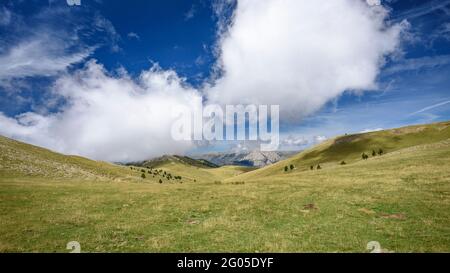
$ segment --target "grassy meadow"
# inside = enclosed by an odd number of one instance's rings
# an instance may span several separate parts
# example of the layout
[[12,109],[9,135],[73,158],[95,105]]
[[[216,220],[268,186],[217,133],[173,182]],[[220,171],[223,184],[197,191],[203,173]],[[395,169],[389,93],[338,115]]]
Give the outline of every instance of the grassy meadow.
[[[203,167],[170,160],[157,166],[158,170],[182,177],[181,181],[163,179],[145,167],[122,166],[54,153],[50,151],[1,137],[0,146],[0,252],[68,252],[65,245],[70,241],[79,241],[83,252],[367,252],[366,246],[369,241],[379,241],[383,249],[396,252],[450,252],[450,121],[365,134],[343,136],[325,142],[284,161],[256,170],[233,166],[217,168]],[[381,148],[385,153],[362,161],[361,153]],[[310,170],[310,166],[319,164],[322,170]],[[295,166],[285,173],[283,166]],[[147,178],[142,178],[143,170]]]

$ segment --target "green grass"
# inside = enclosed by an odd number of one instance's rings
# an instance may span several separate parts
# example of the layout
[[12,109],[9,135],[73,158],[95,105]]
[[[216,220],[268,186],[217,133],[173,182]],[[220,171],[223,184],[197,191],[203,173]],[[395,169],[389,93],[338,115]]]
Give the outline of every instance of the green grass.
[[255,179],[275,175],[283,175],[285,166],[295,165],[295,170],[292,172],[298,172],[309,171],[311,166],[315,168],[320,164],[322,168],[337,165],[344,161],[348,164],[354,163],[360,161],[363,152],[372,157],[372,150],[378,151],[381,148],[386,153],[391,153],[409,147],[441,141],[450,138],[450,121],[424,125],[410,126],[396,129],[367,133],[341,136],[327,141],[290,158],[267,167],[247,174],[242,177],[244,179]]
[[[383,248],[397,252],[450,252],[450,142],[445,122],[420,131],[425,137],[413,136],[410,128],[396,133],[403,140],[396,147],[390,131],[357,136],[370,144],[362,148],[357,139],[355,148],[369,149],[375,143],[384,143],[388,154],[365,161],[359,160],[359,152],[349,148],[332,153],[333,142],[324,143],[285,162],[296,162],[296,170],[287,173],[281,172],[278,165],[250,172],[240,167],[202,168],[174,163],[162,164],[161,168],[186,177],[185,183],[159,183],[151,179],[140,180],[139,173],[128,168],[80,158],[62,156],[40,148],[1,138],[0,195],[0,252],[67,252],[65,246],[70,241],[80,241],[83,252],[325,252],[365,252],[368,241],[379,241]],[[303,171],[300,159],[317,150],[322,151],[305,160],[323,159],[323,169],[319,171]],[[339,166],[340,157],[331,157],[336,153],[346,155],[347,165]]]

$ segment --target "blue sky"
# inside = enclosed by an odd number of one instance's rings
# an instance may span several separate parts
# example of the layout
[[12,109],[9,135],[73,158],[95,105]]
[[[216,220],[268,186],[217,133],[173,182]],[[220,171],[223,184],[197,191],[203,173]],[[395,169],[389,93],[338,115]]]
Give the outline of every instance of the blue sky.
[[[184,88],[197,90],[202,94],[221,77],[217,67],[222,57],[219,48],[226,48],[227,43],[220,44],[227,37],[220,29],[229,27],[230,17],[237,5],[231,1],[181,0],[154,1],[82,0],[80,6],[68,6],[65,0],[39,1],[19,1],[1,0],[0,5],[0,110],[3,114],[3,125],[0,118],[1,134],[64,152],[91,156],[92,147],[79,150],[62,149],[70,144],[63,143],[63,135],[57,137],[50,143],[33,135],[46,136],[35,128],[28,130],[17,125],[34,125],[37,121],[19,121],[13,126],[11,122],[25,113],[33,113],[32,117],[39,115],[38,120],[53,114],[52,119],[58,119],[58,113],[65,109],[74,95],[55,94],[57,87],[64,84],[63,79],[74,77],[93,60],[104,68],[104,73],[113,78],[121,77],[137,79],[152,68],[158,73],[173,72]],[[285,141],[282,149],[301,149],[313,144],[315,140],[346,133],[390,128],[412,124],[442,121],[450,119],[450,1],[444,0],[417,1],[407,0],[386,0],[381,3],[387,13],[384,21],[387,26],[401,25],[403,29],[398,47],[378,65],[379,70],[372,85],[367,88],[348,88],[323,99],[324,103],[311,106],[311,110],[291,113],[298,118],[281,120],[281,138],[295,141]],[[220,143],[190,148],[182,151],[188,153],[233,150],[236,143]],[[226,97],[228,91],[224,88],[219,97]],[[300,101],[299,107],[310,107]],[[110,159],[103,155],[94,157]],[[147,149],[154,149],[150,144]],[[299,93],[292,96],[303,96]]]

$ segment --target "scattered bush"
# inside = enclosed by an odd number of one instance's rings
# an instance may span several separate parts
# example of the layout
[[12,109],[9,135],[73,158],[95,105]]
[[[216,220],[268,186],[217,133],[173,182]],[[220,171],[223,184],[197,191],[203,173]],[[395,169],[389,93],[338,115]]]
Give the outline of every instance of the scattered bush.
[[318,170],[322,169],[320,165],[320,163],[317,167],[317,171]]
[[142,172],[141,178],[145,179],[146,177],[147,176],[143,173]]
[[339,164],[341,165],[345,165],[348,164],[344,161],[343,161]]
[[291,171],[292,170],[296,167],[295,166],[291,164],[290,167]]
[[284,169],[285,172],[288,172],[288,166],[285,166]]
[[314,166],[311,165],[310,168],[310,170],[314,170]]
[[380,156],[383,155],[384,151],[380,148],[378,152],[378,153]]
[[374,149],[372,152],[372,156],[375,157],[377,154]]
[[162,184],[164,182],[160,179],[159,178],[159,183]]

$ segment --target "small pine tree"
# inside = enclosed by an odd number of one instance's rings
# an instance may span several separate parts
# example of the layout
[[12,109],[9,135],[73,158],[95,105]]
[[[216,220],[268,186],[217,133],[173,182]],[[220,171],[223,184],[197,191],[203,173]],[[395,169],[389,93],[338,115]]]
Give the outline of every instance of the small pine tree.
[[362,155],[362,159],[365,160],[369,157],[364,153]]
[[317,167],[317,171],[318,170],[322,169],[320,165],[320,163]]
[[314,166],[310,166],[310,170],[314,170]]
[[141,179],[145,179],[146,177],[145,173],[142,173],[141,177],[143,178]]
[[290,167],[291,171],[292,170],[295,168],[294,165],[291,164]]
[[159,183],[162,184],[164,182],[160,179],[159,178]]
[[339,164],[344,165],[346,165],[346,163],[347,162],[343,161]]
[[380,148],[378,152],[378,153],[380,156],[384,154],[382,153],[384,153],[382,149]]
[[284,169],[285,172],[289,171],[288,170],[288,166],[285,166]]
[[375,157],[377,154],[374,149],[372,152],[372,156]]

